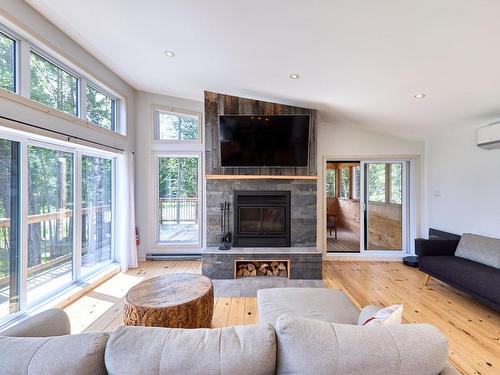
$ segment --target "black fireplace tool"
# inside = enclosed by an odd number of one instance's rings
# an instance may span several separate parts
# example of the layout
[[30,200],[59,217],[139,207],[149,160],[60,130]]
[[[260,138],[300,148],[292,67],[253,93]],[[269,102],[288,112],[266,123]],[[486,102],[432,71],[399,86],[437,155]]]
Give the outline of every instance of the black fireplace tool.
[[232,235],[229,229],[230,204],[230,203],[225,201],[225,202],[220,204],[220,217],[221,237],[221,241],[222,243],[218,250],[227,250],[231,249]]

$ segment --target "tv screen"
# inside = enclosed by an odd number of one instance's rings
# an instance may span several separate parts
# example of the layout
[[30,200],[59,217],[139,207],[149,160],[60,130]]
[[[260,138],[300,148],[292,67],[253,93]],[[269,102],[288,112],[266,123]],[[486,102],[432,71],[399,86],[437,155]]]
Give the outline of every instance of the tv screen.
[[310,115],[277,115],[269,116],[247,115],[221,115],[219,119],[220,129],[221,167],[284,167],[288,166],[301,167],[308,167],[308,151]]

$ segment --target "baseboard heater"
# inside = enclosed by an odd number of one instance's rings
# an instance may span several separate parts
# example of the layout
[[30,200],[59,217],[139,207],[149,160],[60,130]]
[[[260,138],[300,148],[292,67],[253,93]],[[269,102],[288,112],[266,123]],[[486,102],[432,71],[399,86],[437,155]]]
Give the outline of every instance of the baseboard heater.
[[152,253],[147,253],[146,256],[146,260],[197,260],[201,260],[201,254],[183,253],[174,254]]

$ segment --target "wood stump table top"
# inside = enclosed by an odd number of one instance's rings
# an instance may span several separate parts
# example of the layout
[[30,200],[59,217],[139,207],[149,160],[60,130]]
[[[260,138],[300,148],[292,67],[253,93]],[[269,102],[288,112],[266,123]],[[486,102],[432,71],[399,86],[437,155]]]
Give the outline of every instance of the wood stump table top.
[[194,274],[174,273],[145,280],[129,290],[126,296],[123,319],[126,325],[158,326],[163,327],[196,328],[210,326],[213,312],[213,288],[211,280],[205,276]]

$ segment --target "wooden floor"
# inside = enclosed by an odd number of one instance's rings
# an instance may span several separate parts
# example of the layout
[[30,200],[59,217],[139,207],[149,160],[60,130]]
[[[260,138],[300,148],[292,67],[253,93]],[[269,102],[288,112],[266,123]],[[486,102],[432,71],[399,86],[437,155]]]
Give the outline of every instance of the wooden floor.
[[360,247],[359,234],[342,228],[338,228],[337,234],[337,238],[327,236],[327,248],[328,252],[353,252],[360,253]]
[[[386,306],[398,303],[404,304],[404,321],[409,322],[423,322],[435,324],[448,338],[450,348],[449,357],[452,364],[464,374],[500,374],[500,315],[492,310],[485,307],[445,284],[432,279],[427,287],[423,286],[424,274],[413,268],[407,267],[398,262],[331,261],[323,264],[323,279],[327,287],[340,288],[349,296],[358,307],[373,303]],[[139,269],[132,270],[125,274],[117,275],[65,308],[70,317],[73,333],[101,331],[112,331],[120,325],[124,294],[134,285],[146,278],[173,272],[188,272],[199,273],[202,265],[197,261],[175,262],[171,261],[159,262],[144,262]],[[212,327],[235,325],[253,324],[257,322],[256,297],[241,298],[216,298]]]

